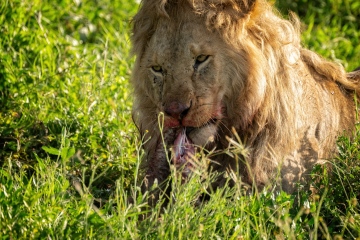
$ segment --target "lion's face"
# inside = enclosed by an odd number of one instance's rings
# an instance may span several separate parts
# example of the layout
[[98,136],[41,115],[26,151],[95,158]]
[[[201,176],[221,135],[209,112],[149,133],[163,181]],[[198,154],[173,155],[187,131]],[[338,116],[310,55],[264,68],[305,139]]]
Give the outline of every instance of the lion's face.
[[184,22],[180,21],[161,21],[158,25],[155,32],[151,38],[145,51],[140,60],[140,69],[143,80],[142,86],[153,105],[156,109],[157,113],[162,112],[165,114],[164,125],[168,128],[186,128],[190,139],[195,145],[202,145],[212,137],[216,132],[216,126],[220,120],[224,117],[224,104],[225,86],[229,85],[228,78],[225,73],[227,68],[224,54],[220,52],[225,44],[217,34],[207,30],[203,20],[202,20],[194,14],[194,17]]

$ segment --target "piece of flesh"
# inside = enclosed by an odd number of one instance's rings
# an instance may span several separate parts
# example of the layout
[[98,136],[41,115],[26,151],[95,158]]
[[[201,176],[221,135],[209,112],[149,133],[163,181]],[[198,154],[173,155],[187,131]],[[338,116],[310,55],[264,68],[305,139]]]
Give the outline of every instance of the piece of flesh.
[[188,137],[186,133],[186,128],[183,128],[178,134],[174,142],[173,151],[174,152],[173,163],[176,168],[181,174],[184,180],[185,179],[189,177],[189,176],[192,171],[193,166],[192,161],[195,155],[195,148],[192,142]]

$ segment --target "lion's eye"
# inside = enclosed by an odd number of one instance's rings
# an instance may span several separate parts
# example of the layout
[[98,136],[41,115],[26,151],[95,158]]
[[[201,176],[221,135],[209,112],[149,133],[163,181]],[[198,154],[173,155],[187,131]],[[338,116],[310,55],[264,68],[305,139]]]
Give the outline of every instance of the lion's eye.
[[159,72],[160,74],[163,70],[161,66],[153,66],[152,69],[154,72]]
[[207,55],[200,55],[196,58],[196,62],[199,63],[201,63],[207,60],[209,56]]
[[199,65],[206,61],[209,57],[209,55],[200,55],[198,56],[197,56],[195,61],[194,68],[197,69]]

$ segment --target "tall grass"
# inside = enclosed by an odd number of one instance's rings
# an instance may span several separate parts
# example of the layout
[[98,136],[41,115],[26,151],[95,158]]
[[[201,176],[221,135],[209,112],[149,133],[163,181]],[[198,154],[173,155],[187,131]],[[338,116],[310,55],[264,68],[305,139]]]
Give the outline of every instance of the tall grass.
[[[160,204],[153,209],[146,208],[146,196],[140,193],[136,183],[142,180],[137,177],[138,165],[142,154],[141,143],[131,119],[131,90],[128,81],[134,59],[130,56],[129,21],[138,9],[134,1],[114,0],[80,1],[64,0],[54,1],[6,0],[0,2],[0,233],[1,239],[183,239],[305,239],[321,237],[330,238],[360,238],[359,193],[360,189],[359,134],[353,140],[339,138],[339,155],[333,162],[331,175],[325,166],[314,169],[314,187],[319,190],[313,195],[306,191],[291,195],[271,189],[248,196],[239,184],[232,188],[225,188],[213,193],[206,193],[212,177],[205,172],[199,172],[184,186],[172,180],[169,203],[164,210]],[[285,15],[289,9],[298,12],[304,24],[303,40],[305,45],[330,59],[341,62],[350,70],[360,65],[359,32],[359,3],[355,0],[339,1],[333,0],[309,2],[302,0],[276,3]],[[207,201],[201,202],[198,198],[204,194],[212,195]],[[138,220],[146,215],[143,221]]]

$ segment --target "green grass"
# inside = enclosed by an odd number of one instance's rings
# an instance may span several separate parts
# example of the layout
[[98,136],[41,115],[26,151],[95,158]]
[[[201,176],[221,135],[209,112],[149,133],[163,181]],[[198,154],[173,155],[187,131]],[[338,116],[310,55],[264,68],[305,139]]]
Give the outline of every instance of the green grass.
[[[342,137],[339,141],[340,153],[332,167],[334,173],[330,174],[325,166],[314,169],[315,186],[319,194],[311,196],[307,191],[292,195],[268,191],[248,196],[237,186],[231,189],[226,188],[212,194],[208,202],[195,207],[199,195],[205,191],[209,178],[203,183],[203,172],[191,179],[191,183],[182,186],[175,182],[169,206],[161,213],[159,206],[146,213],[149,217],[142,221],[137,220],[146,212],[144,198],[137,187],[137,169],[141,153],[141,142],[131,119],[131,90],[129,83],[133,60],[130,54],[130,18],[138,11],[135,1],[113,0],[81,1],[61,0],[57,1],[3,0],[0,5],[0,239],[208,239],[306,239],[319,237],[330,238],[337,237],[346,239],[360,237],[360,211],[358,202],[360,189],[360,132],[353,141]],[[325,57],[342,63],[348,71],[360,66],[360,40],[359,31],[360,5],[357,0],[340,1],[336,0],[312,1],[282,1],[276,5],[286,14],[289,8],[298,13],[304,25],[303,39],[304,45],[316,51]],[[133,205],[128,203],[129,198],[135,198]]]

